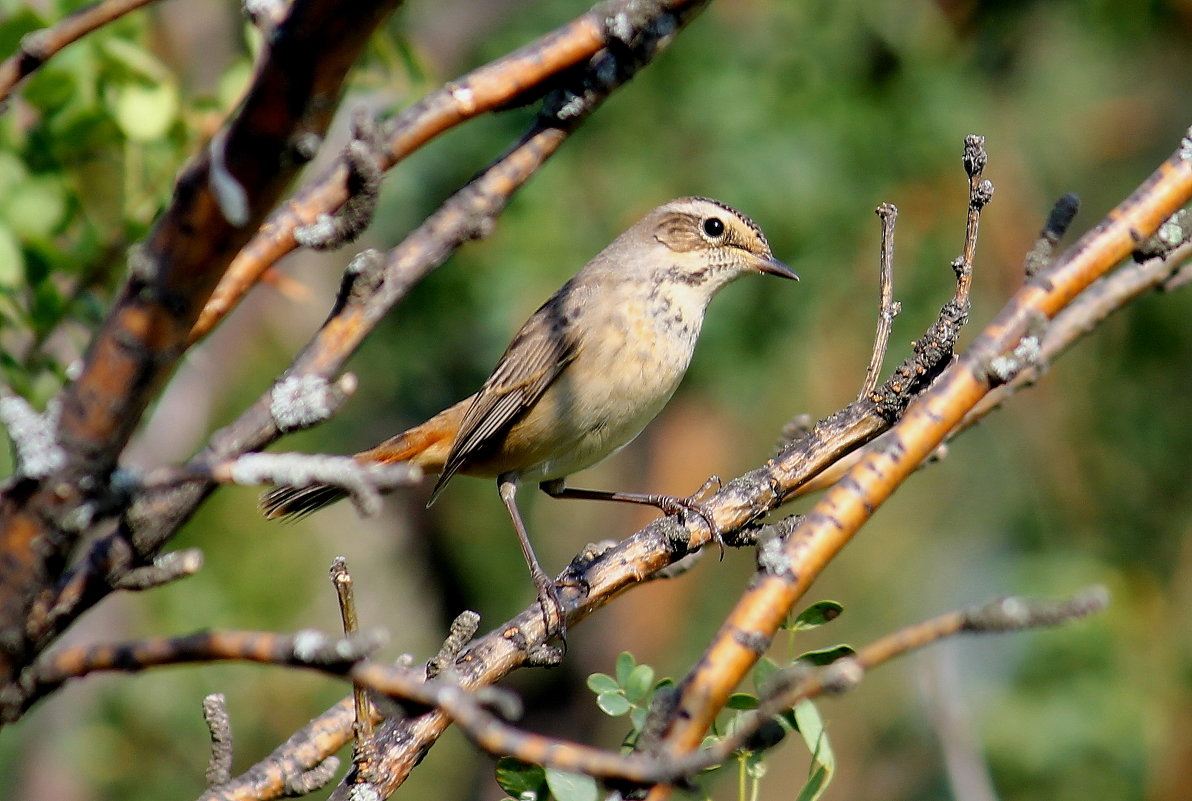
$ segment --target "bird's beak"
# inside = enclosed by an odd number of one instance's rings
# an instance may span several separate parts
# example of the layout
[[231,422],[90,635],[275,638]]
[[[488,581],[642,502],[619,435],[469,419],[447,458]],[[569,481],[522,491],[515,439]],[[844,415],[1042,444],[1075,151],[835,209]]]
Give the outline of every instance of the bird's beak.
[[759,272],[773,275],[797,281],[800,280],[799,276],[785,264],[773,258],[759,259],[756,263],[756,268]]

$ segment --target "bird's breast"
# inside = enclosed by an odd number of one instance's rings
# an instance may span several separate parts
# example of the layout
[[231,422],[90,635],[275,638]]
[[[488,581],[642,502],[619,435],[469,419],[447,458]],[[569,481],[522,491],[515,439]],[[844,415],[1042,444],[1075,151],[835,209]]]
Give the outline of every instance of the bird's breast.
[[527,414],[512,427],[506,440],[510,447],[527,446],[521,460],[528,464],[521,473],[528,480],[547,480],[562,477],[596,463],[631,441],[663,408],[679,384],[689,365],[702,320],[702,307],[693,309],[686,299],[673,293],[637,292],[613,302],[586,305],[574,318],[575,356]]

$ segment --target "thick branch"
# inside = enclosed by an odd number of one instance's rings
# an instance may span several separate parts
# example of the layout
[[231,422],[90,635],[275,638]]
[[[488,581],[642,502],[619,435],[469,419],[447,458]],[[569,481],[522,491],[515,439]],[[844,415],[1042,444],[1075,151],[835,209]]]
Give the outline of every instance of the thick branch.
[[63,391],[57,437],[66,457],[64,466],[40,482],[24,482],[0,500],[0,686],[11,682],[29,657],[24,629],[36,593],[56,581],[71,551],[92,521],[108,512],[107,481],[119,455],[152,397],[186,348],[190,328],[224,270],[274,204],[300,165],[290,144],[302,135],[322,136],[338,100],[344,77],[369,35],[397,0],[354,4],[351,13],[329,0],[295,0],[286,19],[274,31],[243,106],[180,176],[172,202],[131,260],[131,278],[89,349],[79,377]]

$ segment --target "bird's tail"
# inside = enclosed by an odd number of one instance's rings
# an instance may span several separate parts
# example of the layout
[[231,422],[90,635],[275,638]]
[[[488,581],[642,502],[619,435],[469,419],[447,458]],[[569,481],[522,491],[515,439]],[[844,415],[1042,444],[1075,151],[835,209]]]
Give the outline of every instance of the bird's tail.
[[[440,472],[450,450],[464,413],[473,399],[469,398],[445,410],[429,420],[389,439],[369,450],[356,454],[355,458],[361,461],[388,464],[406,462],[418,465],[428,474],[436,474]],[[313,484],[304,486],[281,485],[263,494],[258,504],[267,519],[289,518],[298,519],[346,497],[350,494],[341,487],[327,484]]]
[[300,487],[285,485],[278,486],[264,493],[259,500],[259,507],[267,519],[285,518],[298,519],[348,496],[348,492],[341,487],[325,484],[317,484]]

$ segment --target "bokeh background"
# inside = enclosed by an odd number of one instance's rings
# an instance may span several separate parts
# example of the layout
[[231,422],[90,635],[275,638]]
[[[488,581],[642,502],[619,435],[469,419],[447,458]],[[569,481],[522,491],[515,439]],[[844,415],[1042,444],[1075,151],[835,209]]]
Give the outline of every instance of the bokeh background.
[[[629,448],[576,480],[577,485],[688,494],[712,472],[728,478],[765,460],[792,415],[826,415],[852,399],[865,370],[876,315],[877,203],[898,204],[895,361],[948,297],[966,209],[961,138],[986,135],[996,193],[984,217],[976,265],[973,330],[989,319],[1021,281],[1022,259],[1057,196],[1076,191],[1084,203],[1074,231],[1089,228],[1169,154],[1192,119],[1192,2],[752,0],[711,5],[661,58],[606,104],[515,199],[489,240],[470,244],[416,289],[352,361],[361,389],[334,422],[283,442],[291,450],[349,452],[370,445],[475,390],[522,319],[587,259],[649,208],[679,194],[713,195],[753,215],[803,283],[743,280],[715,300],[689,377],[665,413]],[[1142,298],[1055,364],[1047,378],[952,445],[946,459],[913,477],[826,572],[807,600],[832,598],[846,605],[841,619],[797,639],[795,650],[870,639],[946,609],[1014,592],[1057,597],[1100,582],[1114,594],[1109,612],[1062,629],[946,643],[883,668],[847,696],[822,702],[838,770],[826,799],[983,798],[949,783],[948,750],[979,757],[999,798],[1020,801],[1102,798],[1172,801],[1192,798],[1192,418],[1192,290]],[[53,394],[122,273],[124,252],[164,202],[181,158],[210,132],[245,81],[251,38],[233,3],[170,0],[62,54],[26,85],[0,122],[0,340],[7,379],[39,403]],[[364,623],[392,631],[391,653],[430,657],[454,613],[472,607],[490,628],[533,599],[506,515],[490,483],[461,479],[428,511],[425,488],[393,495],[381,517],[361,521],[347,505],[286,527],[260,521],[250,488],[219,491],[175,542],[204,549],[207,567],[195,577],[149,594],[116,596],[84,618],[67,643],[186,632],[201,628],[336,629],[339,617],[325,571],[334,555],[345,554],[356,576]],[[47,801],[189,798],[201,793],[208,748],[199,702],[210,691],[228,695],[240,772],[344,693],[341,684],[291,671],[214,665],[91,679],[67,688],[0,735],[0,798]],[[295,254],[213,337],[189,355],[127,456],[132,466],[178,462],[267,387],[325,316],[343,267],[357,247],[392,245],[523,129],[532,111],[515,110],[477,120],[435,141],[388,176],[377,222],[355,247],[327,255]],[[682,676],[750,577],[753,555],[735,552],[629,594],[572,632],[565,666],[512,677],[536,729],[615,747],[626,728],[598,712],[583,679],[628,649],[663,675]],[[523,44],[587,9],[581,1],[411,0],[372,45],[346,103],[393,112],[452,77]],[[559,569],[585,542],[625,536],[651,518],[645,511],[541,498],[528,502],[529,527],[545,564]],[[401,793],[408,797],[497,798],[491,764],[453,732],[431,752]],[[809,769],[804,748],[789,742],[771,756],[760,799],[793,798]],[[0,56],[11,53],[18,35],[73,6],[0,0]],[[715,799],[738,796],[733,771],[709,787]]]

